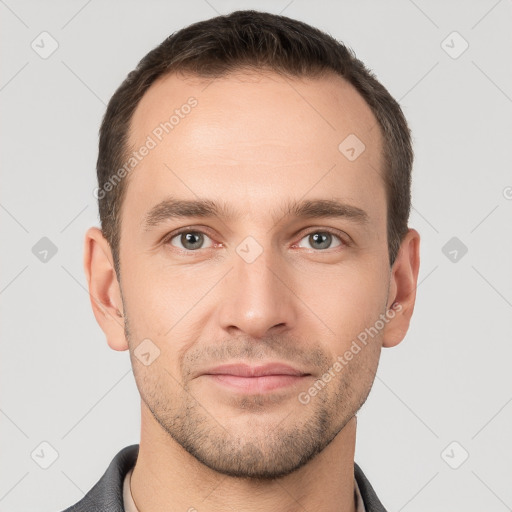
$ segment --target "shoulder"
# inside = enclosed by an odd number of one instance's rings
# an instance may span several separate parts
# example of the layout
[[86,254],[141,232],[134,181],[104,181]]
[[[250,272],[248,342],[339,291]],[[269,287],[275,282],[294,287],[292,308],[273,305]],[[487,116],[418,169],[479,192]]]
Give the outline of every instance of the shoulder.
[[139,445],[137,444],[125,447],[115,455],[107,469],[100,479],[80,501],[63,511],[64,512],[124,512],[123,501],[123,486],[124,478],[129,471],[133,468],[137,459],[139,449]]
[[354,473],[364,505],[366,512],[387,512],[367,478],[361,468],[358,464],[354,462]]

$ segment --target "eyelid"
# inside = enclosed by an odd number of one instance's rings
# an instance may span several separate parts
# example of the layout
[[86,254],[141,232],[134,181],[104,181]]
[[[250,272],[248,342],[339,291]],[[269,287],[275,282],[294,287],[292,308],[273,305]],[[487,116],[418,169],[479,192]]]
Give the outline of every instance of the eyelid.
[[[352,240],[350,236],[339,229],[319,226],[312,226],[314,227],[304,228],[308,231],[301,230],[299,240],[293,243],[291,247],[296,247],[305,237],[313,233],[329,233],[339,238],[342,247],[348,247],[352,245]],[[177,236],[185,232],[186,233],[190,232],[199,233],[208,236],[212,241],[212,247],[201,248],[204,249],[210,249],[221,246],[222,248],[222,243],[216,242],[211,234],[209,229],[205,226],[200,227],[190,226],[185,226],[165,235],[162,239],[161,243],[165,245],[173,245],[169,242]],[[178,251],[189,253],[199,252],[202,249],[198,249],[194,251],[181,249],[177,247],[173,246]],[[322,250],[318,250],[310,249],[315,252],[328,252],[330,249]]]
[[[210,232],[210,230],[206,227],[197,228],[193,226],[186,226],[181,228],[180,228],[167,234],[161,239],[161,243],[170,245],[170,241],[177,236],[183,233],[197,233],[202,234],[207,236],[211,239],[213,243],[219,245],[214,239]],[[189,252],[198,252],[196,251],[186,251]]]
[[[343,247],[344,246],[350,246],[352,242],[350,237],[344,232],[340,230],[334,228],[322,227],[314,227],[310,228],[305,228],[309,230],[301,235],[301,239],[300,237],[299,242],[304,238],[309,235],[313,233],[328,233],[337,237],[338,237]],[[330,249],[326,249],[328,250],[316,251],[314,252],[326,252]],[[293,245],[296,246],[296,244]]]

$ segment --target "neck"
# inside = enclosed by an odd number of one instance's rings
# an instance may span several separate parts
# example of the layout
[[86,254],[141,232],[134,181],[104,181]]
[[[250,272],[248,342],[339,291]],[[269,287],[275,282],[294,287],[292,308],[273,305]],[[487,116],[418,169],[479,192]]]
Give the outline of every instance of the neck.
[[205,512],[232,510],[243,510],[249,512],[267,510],[285,510],[291,512],[310,510],[330,512],[355,512],[354,485],[354,458],[356,435],[356,417],[354,416],[325,449],[304,466],[289,475],[269,481],[236,478],[217,473],[201,463],[187,452],[166,433],[154,419],[143,403],[141,416],[142,424],[138,458],[131,479],[131,492],[139,512],[159,512],[164,509],[169,512],[198,510]]

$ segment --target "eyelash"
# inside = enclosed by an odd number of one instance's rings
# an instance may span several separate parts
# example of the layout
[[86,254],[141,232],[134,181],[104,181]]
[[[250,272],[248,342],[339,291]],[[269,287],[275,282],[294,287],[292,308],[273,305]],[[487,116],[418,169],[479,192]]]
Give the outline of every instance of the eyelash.
[[[347,239],[347,235],[340,231],[330,228],[315,228],[303,234],[299,240],[299,242],[309,235],[316,233],[328,233],[338,238],[342,245],[334,248],[335,249],[339,249],[344,247],[348,247],[352,244]],[[213,237],[208,234],[208,232],[198,229],[187,227],[171,233],[162,240],[163,245],[170,245],[171,240],[184,233],[196,233],[205,235],[213,240]],[[192,254],[200,251],[202,249],[188,250],[172,246],[175,249],[183,253],[188,253]],[[328,252],[331,248],[322,250],[306,249],[317,253]],[[211,249],[215,247],[209,247],[205,249]]]

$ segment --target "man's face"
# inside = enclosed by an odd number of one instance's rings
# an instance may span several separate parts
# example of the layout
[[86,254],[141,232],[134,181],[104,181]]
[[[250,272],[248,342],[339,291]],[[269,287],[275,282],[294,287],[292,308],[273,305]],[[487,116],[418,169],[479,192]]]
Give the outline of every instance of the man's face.
[[[147,143],[149,135],[156,144],[129,175],[122,211],[120,259],[124,314],[135,377],[146,411],[176,441],[206,466],[225,474],[266,478],[285,475],[299,468],[328,445],[365,402],[374,380],[381,348],[381,333],[368,338],[368,343],[323,386],[317,386],[317,394],[307,391],[333,366],[365,329],[372,327],[387,308],[390,273],[386,232],[386,200],[383,179],[382,137],[373,113],[353,87],[339,77],[306,80],[286,79],[275,74],[240,73],[209,82],[171,75],[159,80],[146,93],[133,116],[130,143],[134,151]],[[214,368],[238,363],[257,368],[272,363],[286,364],[300,375],[276,377],[284,370],[267,368],[275,376],[251,377],[227,375],[238,370]],[[344,215],[322,215],[319,208],[309,208],[309,215],[294,215],[292,204],[334,201],[346,206]],[[177,202],[207,201],[218,208],[217,215],[200,215],[200,210],[177,213]],[[161,354],[147,367],[133,353],[146,338]],[[168,134],[160,125],[173,115],[177,115]],[[352,136],[340,151],[339,144],[352,134],[365,144],[364,152]]]

